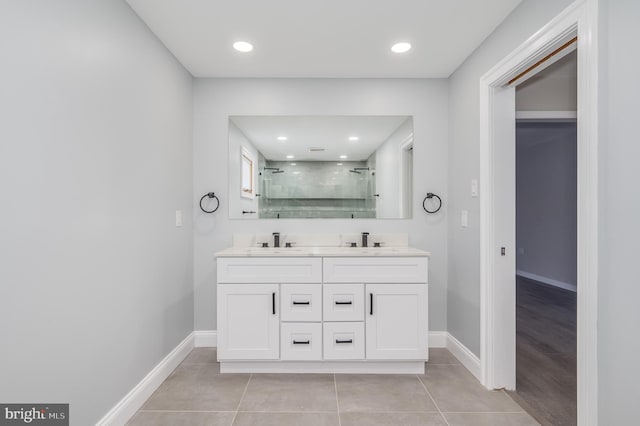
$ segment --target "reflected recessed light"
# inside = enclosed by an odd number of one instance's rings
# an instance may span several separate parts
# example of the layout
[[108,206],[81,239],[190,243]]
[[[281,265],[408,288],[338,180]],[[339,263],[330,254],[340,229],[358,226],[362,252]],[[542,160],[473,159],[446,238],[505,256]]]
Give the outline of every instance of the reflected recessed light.
[[286,157],[287,159],[291,159],[295,158],[294,155],[287,155]]
[[395,43],[391,48],[391,50],[396,53],[404,53],[410,50],[412,46],[411,45],[410,43],[406,42]]
[[241,52],[250,52],[253,50],[253,46],[251,43],[244,41],[238,41],[234,43],[233,44],[233,48],[238,51]]
[[344,164],[342,163],[337,163],[338,166],[342,166]]
[[339,158],[344,159],[348,158],[347,155],[340,155]]
[[352,136],[348,138],[351,141],[355,141],[359,140],[359,137],[357,136]]
[[298,164],[294,163],[289,164],[292,166],[296,166]]
[[277,140],[282,141],[286,141],[287,139],[287,137],[285,136],[281,136],[277,137]]
[[301,173],[298,171],[294,171],[292,174],[296,175]]

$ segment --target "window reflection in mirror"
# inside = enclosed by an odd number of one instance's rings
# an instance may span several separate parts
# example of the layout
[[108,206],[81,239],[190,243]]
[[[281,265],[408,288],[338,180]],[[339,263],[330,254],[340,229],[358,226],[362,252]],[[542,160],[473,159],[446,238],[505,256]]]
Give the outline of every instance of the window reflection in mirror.
[[241,196],[247,198],[254,198],[254,190],[253,186],[254,176],[254,161],[250,154],[247,150],[243,148],[242,152],[241,167]]
[[240,154],[241,161],[230,159],[230,173],[240,177],[239,181],[230,177],[230,194],[241,194],[238,198],[229,200],[230,218],[411,218],[413,202],[413,119],[409,116],[230,116],[229,121],[229,152],[231,156]]

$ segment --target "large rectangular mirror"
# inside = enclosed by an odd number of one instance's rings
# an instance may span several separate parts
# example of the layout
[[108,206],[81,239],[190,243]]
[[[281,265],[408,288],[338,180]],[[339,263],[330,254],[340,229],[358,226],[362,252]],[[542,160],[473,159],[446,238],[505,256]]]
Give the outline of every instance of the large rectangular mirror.
[[412,218],[413,135],[413,119],[409,116],[229,116],[229,210],[230,218]]

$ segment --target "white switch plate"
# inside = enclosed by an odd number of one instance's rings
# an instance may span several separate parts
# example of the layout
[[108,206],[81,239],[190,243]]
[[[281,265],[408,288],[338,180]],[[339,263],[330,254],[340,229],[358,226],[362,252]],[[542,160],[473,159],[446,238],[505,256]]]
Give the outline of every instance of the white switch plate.
[[478,197],[478,180],[476,179],[472,179],[471,182],[471,196],[474,197]]
[[464,227],[468,227],[468,211],[466,210],[462,210],[461,215],[461,226]]
[[182,227],[183,225],[183,214],[182,210],[176,210],[175,215],[175,226],[178,227]]

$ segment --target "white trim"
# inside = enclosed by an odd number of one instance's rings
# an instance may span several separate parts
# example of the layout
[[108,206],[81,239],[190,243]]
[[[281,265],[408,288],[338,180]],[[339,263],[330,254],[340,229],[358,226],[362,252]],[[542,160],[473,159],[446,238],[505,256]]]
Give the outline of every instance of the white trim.
[[597,42],[598,0],[577,0],[484,75],[480,80],[480,142],[481,198],[480,202],[481,318],[481,383],[491,389],[504,387],[509,388],[515,385],[515,370],[496,361],[499,354],[515,352],[515,335],[499,335],[505,328],[497,319],[512,302],[504,293],[505,288],[496,288],[498,255],[496,251],[494,213],[494,149],[493,128],[496,118],[493,99],[496,89],[509,81],[510,77],[525,69],[563,41],[578,33],[578,40],[578,160],[578,249],[577,300],[578,322],[577,331],[578,425],[597,425],[598,388],[597,341],[598,232],[598,48]]
[[447,332],[447,343],[446,347],[462,364],[465,367],[480,381],[481,375],[481,366],[480,359],[471,351],[452,335]]
[[194,333],[191,333],[180,343],[162,360],[131,390],[101,419],[95,425],[100,426],[123,425],[129,421],[138,410],[171,373],[186,357],[190,353],[194,346]]
[[428,334],[428,344],[429,348],[447,348],[447,341],[448,333],[445,331],[430,331]]
[[204,347],[217,347],[217,330],[199,330],[194,331],[195,343],[195,348]]
[[577,288],[575,284],[565,282],[535,274],[519,270],[517,270],[516,275],[533,280],[552,286],[560,288],[574,292],[576,292]]
[[550,121],[548,120],[557,121],[562,121],[575,122],[577,118],[577,111],[538,111],[520,110],[516,112],[516,120],[521,121]]
[[365,360],[351,361],[277,361],[220,361],[220,373],[297,373],[312,374],[320,373],[331,374],[424,374],[425,370],[425,364],[424,360],[418,361],[369,361]]

